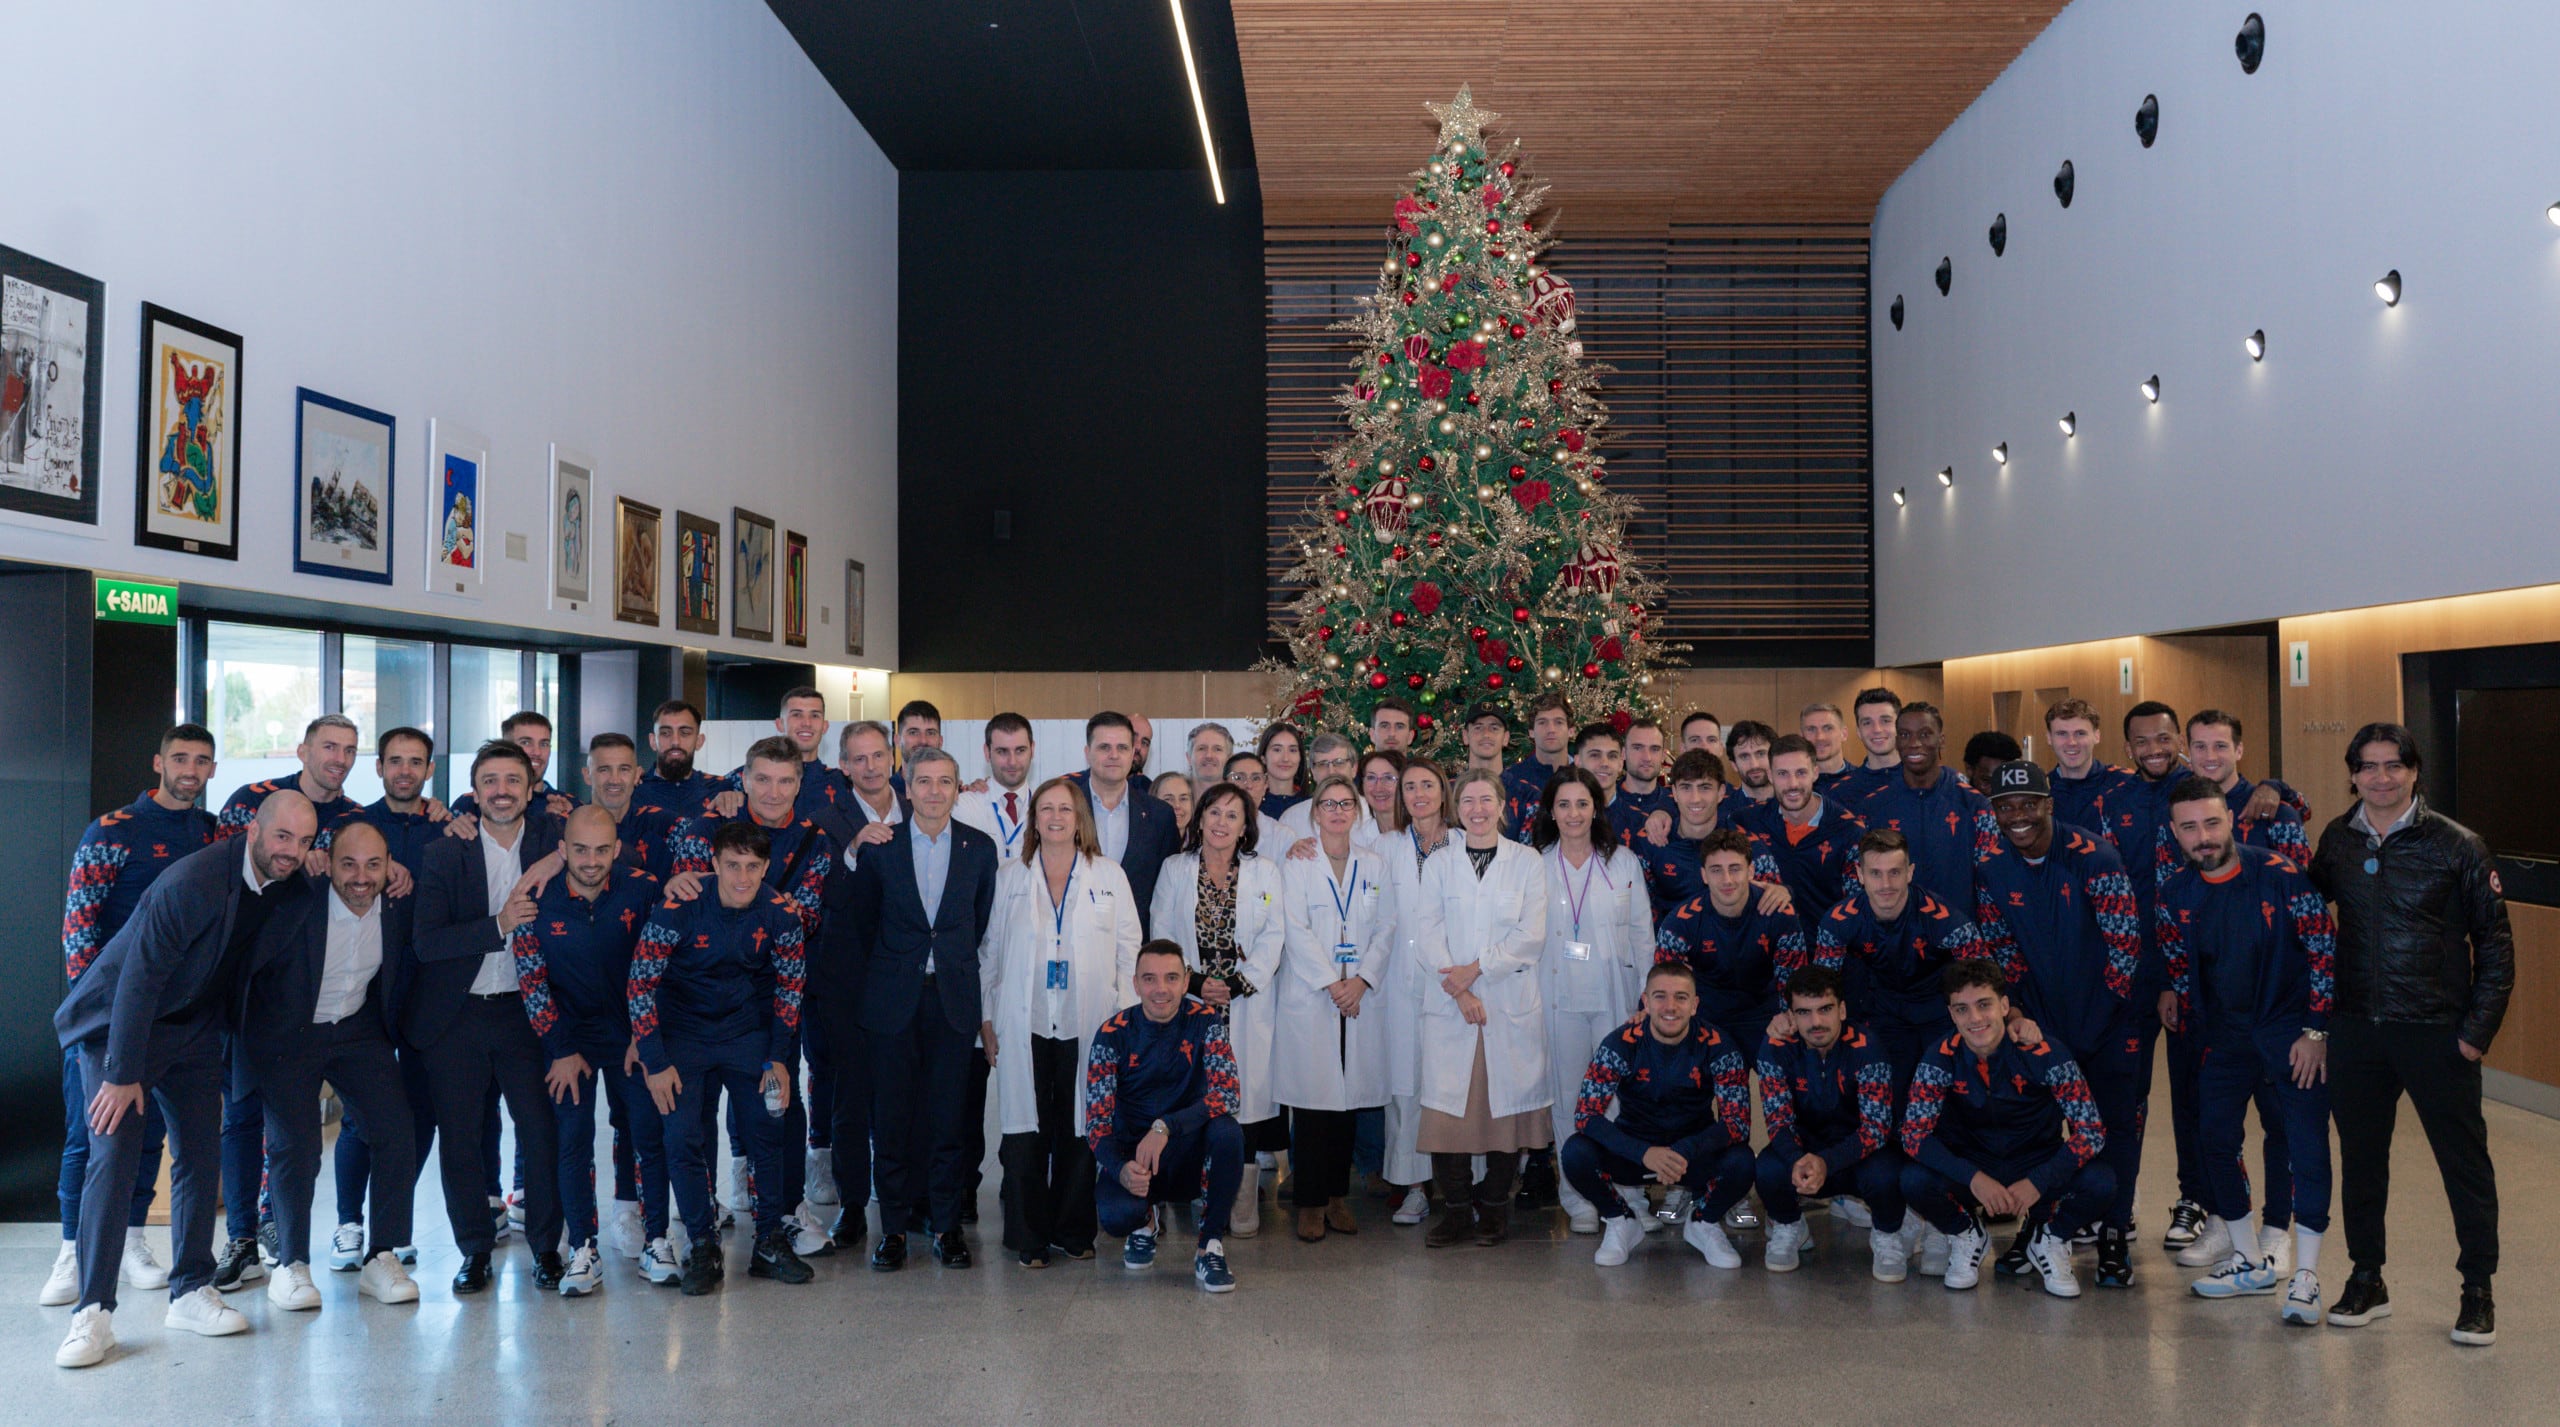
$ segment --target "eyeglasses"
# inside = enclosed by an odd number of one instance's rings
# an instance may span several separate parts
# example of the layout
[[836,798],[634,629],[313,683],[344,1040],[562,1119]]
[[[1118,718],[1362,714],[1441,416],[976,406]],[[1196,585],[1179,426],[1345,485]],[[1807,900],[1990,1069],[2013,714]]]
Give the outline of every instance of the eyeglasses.
[[1372,786],[1393,786],[1398,780],[1398,776],[1393,770],[1383,770],[1370,773],[1364,776],[1363,782]]
[[1315,805],[1318,811],[1347,812],[1355,811],[1357,807],[1356,801],[1342,798],[1329,798],[1318,801]]

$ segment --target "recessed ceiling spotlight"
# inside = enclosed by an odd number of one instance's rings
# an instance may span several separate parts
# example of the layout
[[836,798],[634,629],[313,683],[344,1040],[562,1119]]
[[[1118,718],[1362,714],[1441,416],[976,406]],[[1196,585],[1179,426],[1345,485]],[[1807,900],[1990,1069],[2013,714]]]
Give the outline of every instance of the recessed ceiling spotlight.
[[2550,222],[2556,226],[2560,226],[2560,202],[2554,202],[2546,211],[2546,215]]
[[2244,348],[2252,361],[2262,361],[2266,350],[2266,336],[2262,328],[2249,334],[2244,340]]
[[2396,307],[2401,299],[2403,284],[2400,272],[2395,268],[2373,284],[2376,295],[2388,306]]
[[2067,438],[2076,437],[2076,412],[2066,412],[2059,420],[2059,426],[2062,434]]
[[2160,381],[2156,373],[2141,383],[2140,389],[2142,394],[2148,402],[2156,404],[2160,396]]
[[2009,462],[2008,449],[2005,442],[1996,444],[1992,449],[1992,456],[1996,464],[2004,466]]
[[1989,243],[1996,257],[2004,254],[2008,235],[2008,227],[2004,213],[1997,214],[1988,231]]
[[1937,478],[1942,487],[1951,489],[1954,483],[1954,476],[1952,466],[1940,468],[1937,473]]

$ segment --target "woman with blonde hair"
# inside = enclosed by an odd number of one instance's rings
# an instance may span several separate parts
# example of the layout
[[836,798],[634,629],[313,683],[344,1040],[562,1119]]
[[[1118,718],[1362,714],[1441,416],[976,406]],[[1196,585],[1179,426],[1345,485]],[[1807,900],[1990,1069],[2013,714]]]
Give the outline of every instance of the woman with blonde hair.
[[1033,835],[1001,868],[979,960],[984,1021],[980,1033],[999,1101],[1004,1242],[1025,1269],[1046,1268],[1053,1250],[1076,1260],[1092,1258],[1097,1230],[1094,1160],[1086,1142],[1086,1061],[1093,1032],[1115,1012],[1133,1003],[1136,953],[1142,937],[1139,909],[1122,868],[1103,856],[1083,787],[1060,776],[1039,785],[1029,804]]

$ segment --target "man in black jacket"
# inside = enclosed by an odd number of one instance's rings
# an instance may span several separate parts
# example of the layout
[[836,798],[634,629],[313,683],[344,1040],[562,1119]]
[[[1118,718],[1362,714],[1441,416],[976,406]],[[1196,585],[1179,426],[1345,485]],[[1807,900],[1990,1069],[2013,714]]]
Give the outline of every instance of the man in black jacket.
[[2428,809],[2417,791],[2422,756],[2409,730],[2394,723],[2370,723],[2352,738],[2345,757],[2359,805],[2324,829],[2308,872],[2337,909],[2337,995],[2327,1064],[2342,1162],[2344,1225],[2353,1272],[2329,1319],[2339,1326],[2358,1327],[2392,1311],[2382,1276],[2391,1143],[2400,1095],[2408,1093],[2442,1173],[2457,1234],[2462,1291],[2453,1342],[2487,1346],[2495,1337],[2491,1284],[2498,1258],[2496,1186],[2482,1111],[2481,1062],[2501,1022],[2514,986],[2514,947],[2501,887],[2484,842],[2468,829]]

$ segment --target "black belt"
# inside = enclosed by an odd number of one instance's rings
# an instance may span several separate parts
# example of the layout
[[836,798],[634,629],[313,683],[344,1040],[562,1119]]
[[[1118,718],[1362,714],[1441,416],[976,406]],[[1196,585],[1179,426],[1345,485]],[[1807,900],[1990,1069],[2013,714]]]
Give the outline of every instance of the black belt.
[[472,999],[485,1002],[494,1002],[503,1000],[520,999],[522,993],[519,989],[495,993],[482,993],[474,992],[468,993]]

